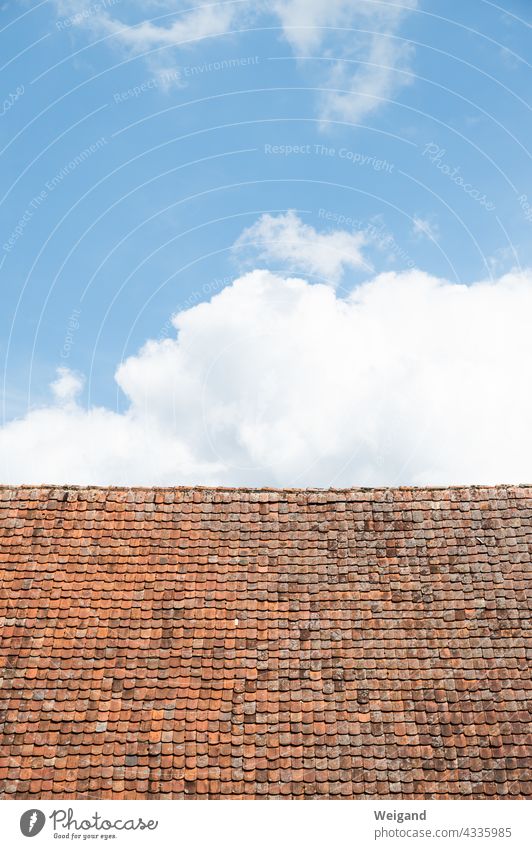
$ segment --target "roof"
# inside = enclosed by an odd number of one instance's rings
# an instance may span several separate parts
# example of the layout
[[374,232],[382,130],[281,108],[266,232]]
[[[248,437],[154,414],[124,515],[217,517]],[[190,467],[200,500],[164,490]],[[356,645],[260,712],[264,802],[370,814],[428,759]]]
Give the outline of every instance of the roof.
[[0,488],[1,641],[3,733],[0,749],[0,794],[2,798],[453,798],[524,797],[530,794],[530,633],[531,486],[490,488],[333,490],[162,489]]

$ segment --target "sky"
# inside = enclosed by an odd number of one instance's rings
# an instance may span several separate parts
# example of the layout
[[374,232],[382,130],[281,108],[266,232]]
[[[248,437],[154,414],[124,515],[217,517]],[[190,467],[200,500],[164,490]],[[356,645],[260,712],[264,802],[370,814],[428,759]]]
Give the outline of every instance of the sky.
[[449,2],[437,0],[247,0],[203,3],[192,0],[0,0],[0,259],[2,410],[0,425],[0,482],[13,483],[328,487],[524,483],[532,480],[532,204],[530,4],[524,0]]

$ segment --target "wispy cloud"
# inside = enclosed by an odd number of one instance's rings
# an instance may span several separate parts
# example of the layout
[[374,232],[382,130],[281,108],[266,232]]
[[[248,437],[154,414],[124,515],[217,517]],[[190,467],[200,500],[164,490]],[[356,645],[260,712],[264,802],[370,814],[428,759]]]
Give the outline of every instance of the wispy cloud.
[[89,29],[99,34],[112,36],[114,45],[139,53],[165,47],[175,47],[216,35],[223,35],[245,11],[247,4],[242,0],[222,0],[208,3],[193,3],[180,0],[164,0],[160,2],[149,2],[132,0],[126,5],[109,0],[95,4],[88,0],[55,0],[58,14],[70,16],[72,25]]
[[414,216],[412,230],[414,236],[423,236],[436,241],[439,237],[439,227],[433,217]]
[[413,50],[407,45],[398,43],[392,40],[388,31],[371,36],[366,50],[359,52],[359,57],[355,62],[342,60],[334,62],[328,74],[324,87],[332,89],[321,96],[321,116],[324,121],[339,120],[357,124],[383,106],[402,88],[411,82],[412,76],[400,73],[409,71]]
[[409,43],[398,38],[398,32],[406,16],[417,7],[417,0],[404,0],[400,3],[363,0],[274,0],[274,7],[282,22],[285,36],[296,52],[324,56],[330,60],[327,73],[320,68],[322,87],[332,89],[323,93],[320,100],[320,114],[324,121],[337,120],[357,123],[376,110],[412,79],[408,74],[414,50]]
[[[91,5],[90,0],[54,0],[60,14],[69,14],[76,25],[87,28],[100,36],[109,36],[113,45],[134,54],[190,45],[209,37],[220,36],[268,16],[280,22],[283,34],[295,54],[327,58],[327,70],[321,65],[316,71],[303,61],[308,74],[319,79],[319,87],[326,89],[320,97],[319,111],[322,120],[342,120],[357,123],[381,106],[411,79],[407,74],[413,53],[412,46],[396,37],[406,15],[417,7],[417,0],[404,0],[400,3],[371,0],[264,0],[260,2],[216,2],[191,4],[189,0],[158,0],[151,2],[132,0],[128,3],[127,12],[111,0]],[[171,52],[147,61],[166,68],[172,60]]]
[[284,272],[289,271],[305,273],[321,281],[337,285],[346,270],[360,268],[371,271],[371,264],[365,259],[362,250],[367,241],[365,234],[339,230],[332,230],[328,232],[318,232],[311,226],[302,222],[295,212],[290,211],[285,214],[274,216],[266,214],[244,231],[235,244],[234,249],[239,256],[248,256],[256,265],[257,259],[275,263],[281,266]]
[[209,37],[226,33],[236,17],[238,9],[237,5],[233,3],[229,4],[214,4],[189,11],[168,25],[158,25],[149,21],[143,21],[134,26],[125,26],[118,20],[113,18],[109,15],[105,15],[100,18],[99,24],[102,30],[108,34],[114,36],[119,43],[135,52],[142,52],[159,47],[170,46],[178,46]]

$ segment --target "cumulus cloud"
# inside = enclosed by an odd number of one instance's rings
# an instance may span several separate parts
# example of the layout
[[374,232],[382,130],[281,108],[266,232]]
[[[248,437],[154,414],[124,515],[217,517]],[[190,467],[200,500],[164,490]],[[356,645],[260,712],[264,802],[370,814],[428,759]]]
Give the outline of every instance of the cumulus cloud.
[[320,233],[311,226],[303,223],[294,211],[275,216],[263,214],[255,223],[245,230],[235,244],[235,251],[242,256],[249,250],[255,261],[257,257],[268,262],[280,263],[283,269],[307,274],[326,282],[337,284],[348,268],[362,268],[371,271],[371,264],[363,257],[362,248],[367,242],[366,234],[360,232],[356,233],[340,230]]
[[[319,66],[319,87],[332,90],[322,93],[320,101],[320,114],[323,120],[339,120],[357,123],[384,103],[411,78],[402,72],[409,70],[413,49],[409,44],[398,39],[398,32],[406,16],[417,7],[417,0],[402,0],[396,3],[383,0],[263,0],[259,2],[216,2],[191,4],[190,0],[130,0],[126,12],[113,0],[95,4],[90,0],[55,0],[58,13],[70,16],[72,25],[87,28],[99,36],[110,37],[111,43],[135,55],[161,49],[189,45],[206,38],[223,35],[267,18],[280,22],[283,35],[296,55],[316,53],[330,59],[327,73]],[[163,56],[148,58],[161,72],[172,62],[171,53]]]
[[84,377],[65,367],[61,367],[57,369],[57,375],[56,380],[52,383],[50,388],[57,403],[64,404],[70,404],[74,402],[79,395],[83,388],[84,382]]
[[440,484],[519,482],[532,480],[532,399],[529,389],[532,366],[532,338],[528,329],[532,305],[532,272],[508,274],[496,281],[459,286],[415,271],[381,274],[342,298],[329,286],[256,270],[236,280],[212,300],[174,315],[176,338],[150,342],[118,368],[115,379],[130,403],[124,414],[102,408],[84,409],[75,400],[80,380],[64,371],[55,385],[55,401],[0,429],[0,479],[8,482],[104,484],[351,485]]

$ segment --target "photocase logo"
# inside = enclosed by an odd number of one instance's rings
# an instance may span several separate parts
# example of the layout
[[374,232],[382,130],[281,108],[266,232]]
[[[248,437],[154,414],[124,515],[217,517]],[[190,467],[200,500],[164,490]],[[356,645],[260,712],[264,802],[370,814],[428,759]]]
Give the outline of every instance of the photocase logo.
[[24,812],[20,819],[20,829],[23,835],[27,837],[33,837],[40,833],[44,826],[46,821],[45,813],[37,809],[31,809],[25,812]]

